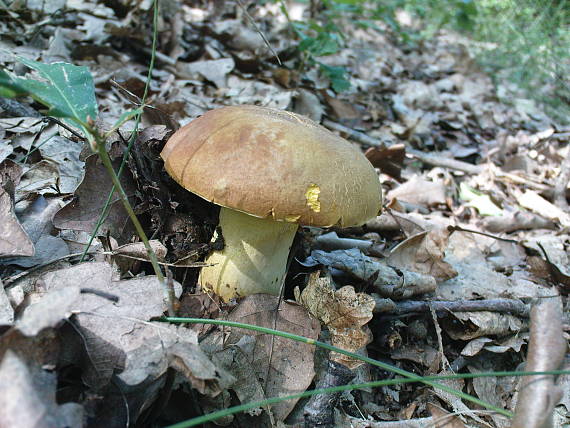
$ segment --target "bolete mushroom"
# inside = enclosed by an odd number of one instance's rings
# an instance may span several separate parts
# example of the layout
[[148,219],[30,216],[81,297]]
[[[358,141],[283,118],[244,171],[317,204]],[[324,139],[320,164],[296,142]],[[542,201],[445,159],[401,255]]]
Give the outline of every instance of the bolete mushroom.
[[212,110],[178,130],[168,141],[161,153],[167,172],[184,188],[221,207],[219,223],[225,244],[224,250],[212,252],[205,261],[213,265],[201,269],[199,283],[203,289],[214,292],[225,301],[238,297],[259,293],[278,294],[285,275],[288,255],[299,224],[323,227],[336,226],[343,227],[361,225],[380,211],[382,199],[379,179],[374,169],[358,148],[309,119],[290,112],[255,106],[234,106]]

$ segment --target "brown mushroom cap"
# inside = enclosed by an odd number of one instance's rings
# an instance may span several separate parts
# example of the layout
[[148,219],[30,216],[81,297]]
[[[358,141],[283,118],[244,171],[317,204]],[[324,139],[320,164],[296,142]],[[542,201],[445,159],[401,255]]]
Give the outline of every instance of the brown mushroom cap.
[[359,225],[378,214],[381,208],[381,186],[375,170],[358,148],[309,119],[290,112],[255,106],[234,106],[212,110],[178,130],[168,141],[161,154],[168,173],[186,189],[216,204],[258,217],[323,227],[338,225],[342,227]]

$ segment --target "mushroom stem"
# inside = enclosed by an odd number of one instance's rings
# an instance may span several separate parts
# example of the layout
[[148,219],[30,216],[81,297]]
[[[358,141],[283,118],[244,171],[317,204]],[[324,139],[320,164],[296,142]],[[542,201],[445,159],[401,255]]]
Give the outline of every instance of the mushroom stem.
[[205,291],[211,291],[218,295],[226,302],[233,298],[259,293],[278,295],[286,272],[287,259],[298,225],[294,223],[276,221],[251,216],[228,208],[222,207],[220,212],[219,221],[225,245],[223,251],[214,251],[204,261],[215,265],[202,268],[198,282]]

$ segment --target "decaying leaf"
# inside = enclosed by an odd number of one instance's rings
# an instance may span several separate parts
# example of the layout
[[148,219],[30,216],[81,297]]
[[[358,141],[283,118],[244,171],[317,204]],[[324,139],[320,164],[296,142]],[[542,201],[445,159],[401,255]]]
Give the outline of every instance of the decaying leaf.
[[[328,327],[331,335],[331,344],[335,346],[350,352],[355,352],[370,343],[372,339],[371,332],[365,325],[372,319],[375,302],[372,297],[364,293],[356,293],[352,286],[346,286],[334,291],[329,277],[319,277],[319,271],[311,273],[307,286],[300,292],[296,290],[296,300],[307,309],[311,315]],[[344,355],[332,352],[331,359],[352,369],[361,366],[363,362]]]
[[444,260],[449,232],[445,229],[433,229],[433,230],[421,232],[408,238],[399,244],[392,250],[388,259],[388,263],[393,266],[403,269],[407,269],[434,277],[438,282],[442,282],[457,276],[457,272],[449,263]]
[[445,330],[453,339],[460,340],[469,340],[478,337],[492,335],[503,336],[522,331],[528,327],[528,323],[515,316],[508,314],[502,314],[494,312],[453,312],[454,319],[447,320],[447,319],[442,320],[442,324],[445,324]]
[[2,188],[0,188],[0,257],[13,256],[31,256],[35,253],[33,244],[18,221],[14,213],[10,195]]
[[386,197],[388,199],[396,199],[408,202],[414,204],[429,207],[445,205],[446,201],[445,186],[442,181],[429,181],[415,175],[403,184],[388,193]]
[[83,409],[81,405],[74,403],[67,403],[59,406],[56,402],[56,396],[57,379],[55,373],[44,370],[39,366],[29,365],[23,358],[9,349],[0,362],[0,405],[3,409],[0,413],[0,426],[7,427],[13,426],[34,427],[46,426],[53,427],[83,426]]
[[565,227],[570,227],[570,215],[555,205],[545,199],[536,192],[531,190],[526,190],[524,193],[520,192],[516,192],[517,202],[523,207],[533,211],[543,217],[558,222]]
[[460,185],[460,195],[461,199],[465,200],[471,206],[477,209],[482,216],[499,216],[503,215],[503,210],[494,203],[488,195],[478,191],[470,187],[462,182]]
[[[215,366],[199,347],[196,332],[185,327],[156,322],[148,322],[150,318],[162,315],[166,309],[161,288],[155,276],[119,281],[113,267],[106,263],[84,263],[69,268],[57,270],[43,274],[35,280],[35,289],[29,298],[29,303],[13,328],[30,338],[47,329],[57,328],[66,347],[63,364],[76,365],[81,371],[83,383],[93,390],[99,390],[108,386],[113,378],[121,383],[122,394],[128,394],[129,406],[132,415],[137,417],[144,402],[153,402],[165,381],[165,375],[170,366],[178,371],[202,394],[216,395],[233,383],[233,377],[221,368]],[[97,399],[103,401],[100,405],[113,403],[120,395],[113,393]],[[110,414],[101,418],[108,423],[114,416]],[[174,282],[177,296],[181,291],[180,285]]]
[[[86,169],[84,178],[75,193],[76,198],[56,214],[54,218],[54,225],[61,229],[70,229],[91,232],[95,227],[112,187],[112,183],[105,168],[99,160],[97,155],[91,155],[86,160]],[[110,214],[99,230],[100,234],[105,234],[108,230],[114,238],[123,237],[126,241],[130,236],[131,226],[126,212],[121,201],[115,192],[110,205]],[[126,172],[121,175],[121,183],[128,197],[133,197],[135,190],[131,175]],[[119,163],[115,161],[114,165],[117,169]]]
[[[217,335],[211,334],[201,344],[213,358],[235,376],[237,381],[232,387],[243,400],[259,397],[260,387],[266,397],[283,396],[305,391],[312,381],[314,374],[313,359],[314,347],[286,339],[239,329],[226,329]],[[276,329],[304,336],[313,339],[317,339],[320,331],[320,324],[310,317],[306,310],[301,306],[285,302],[279,303],[279,297],[260,294],[245,297],[229,316],[229,320],[242,322]],[[296,400],[289,400],[271,406],[272,413],[277,420],[283,420],[294,407]],[[242,366],[247,363],[245,371]]]
[[0,325],[5,324],[12,324],[14,317],[14,311],[4,288],[2,281],[0,279]]

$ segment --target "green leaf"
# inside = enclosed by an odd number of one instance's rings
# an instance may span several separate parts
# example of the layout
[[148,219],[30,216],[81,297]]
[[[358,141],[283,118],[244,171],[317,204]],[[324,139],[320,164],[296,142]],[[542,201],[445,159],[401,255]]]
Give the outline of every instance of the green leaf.
[[320,71],[327,76],[331,82],[331,85],[334,91],[338,93],[345,91],[349,89],[351,85],[349,80],[345,77],[347,72],[344,67],[334,66],[330,66],[319,62]]
[[0,95],[10,97],[28,95],[48,108],[48,115],[75,122],[71,124],[84,128],[89,118],[94,120],[97,116],[98,111],[95,94],[93,79],[87,67],[74,65],[66,63],[59,63],[45,64],[24,58],[18,57],[18,60],[30,68],[36,70],[43,81],[18,77],[0,69]]
[[337,53],[340,49],[339,43],[337,41],[330,33],[320,33],[316,38],[308,37],[303,40],[299,43],[299,49],[302,51],[307,51],[312,55],[316,57],[329,55]]
[[503,215],[503,210],[496,205],[487,194],[482,193],[470,187],[464,183],[461,183],[459,196],[462,200],[466,201],[468,205],[472,206],[477,209],[480,215],[487,216],[499,216]]

